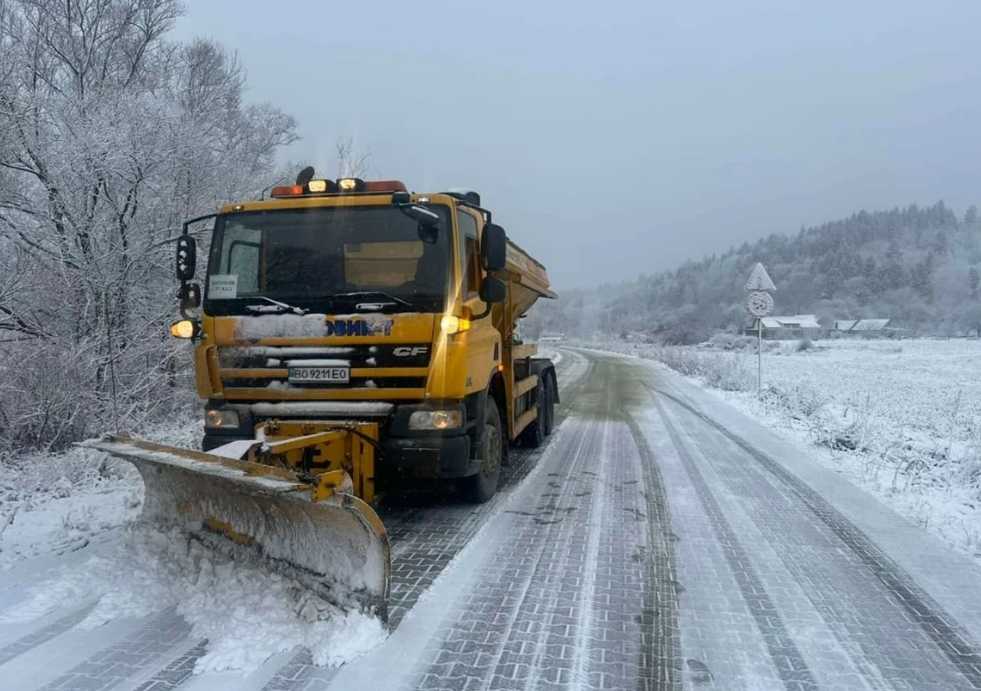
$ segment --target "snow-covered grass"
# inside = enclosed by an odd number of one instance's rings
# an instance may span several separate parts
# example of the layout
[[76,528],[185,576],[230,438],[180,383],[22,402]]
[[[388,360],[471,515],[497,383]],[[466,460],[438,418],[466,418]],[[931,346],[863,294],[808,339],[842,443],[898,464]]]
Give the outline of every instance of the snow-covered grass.
[[[127,462],[113,459],[100,452],[73,446],[62,453],[33,452],[0,460],[0,572],[19,560],[54,552],[58,553],[80,549],[89,543],[93,537],[129,522],[139,514],[142,502],[143,486],[137,471]],[[179,446],[197,447],[201,433],[201,422],[190,418],[141,430],[139,437]]]
[[981,559],[981,341],[919,339],[896,341],[823,340],[805,344],[798,342],[765,342],[763,394],[757,398],[755,342],[730,336],[699,346],[666,348],[647,344],[623,342],[602,343],[602,348],[655,359],[719,392],[726,400],[781,433],[816,446],[814,456],[889,503],[901,513],[930,530],[958,549]]

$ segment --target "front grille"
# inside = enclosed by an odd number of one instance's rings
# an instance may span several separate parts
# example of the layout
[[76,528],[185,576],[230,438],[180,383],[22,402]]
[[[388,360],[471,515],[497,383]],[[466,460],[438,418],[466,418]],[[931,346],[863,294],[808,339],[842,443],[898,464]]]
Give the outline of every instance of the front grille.
[[220,347],[218,351],[219,363],[222,368],[250,369],[257,368],[274,368],[287,367],[286,362],[308,359],[332,359],[349,361],[351,368],[380,367],[427,367],[430,360],[430,344],[412,344],[400,345],[382,344],[380,345],[359,345],[338,347],[260,346]]
[[[428,367],[430,359],[430,344],[327,346],[249,346],[219,347],[218,358],[223,384],[226,389],[245,388],[288,389],[385,388],[423,388],[426,378],[418,369]],[[356,375],[352,370],[350,382],[341,384],[323,383],[288,383],[288,367],[316,361],[328,361],[339,364],[343,362],[353,370],[363,370]],[[373,376],[364,370],[385,369],[384,376]],[[417,372],[401,376],[396,370],[410,367]]]

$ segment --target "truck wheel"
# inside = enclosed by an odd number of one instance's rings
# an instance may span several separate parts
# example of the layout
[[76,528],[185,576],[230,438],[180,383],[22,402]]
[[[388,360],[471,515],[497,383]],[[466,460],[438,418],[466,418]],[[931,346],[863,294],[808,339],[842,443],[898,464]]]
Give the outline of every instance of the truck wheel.
[[543,419],[543,432],[546,437],[551,435],[554,427],[555,385],[553,376],[547,376],[544,390],[543,403],[544,412]]
[[547,413],[548,405],[548,386],[545,381],[541,381],[539,385],[540,389],[538,392],[538,416],[521,432],[521,441],[524,446],[532,448],[536,448],[542,445],[545,439],[545,417]]
[[485,408],[485,417],[481,448],[481,466],[477,474],[465,479],[467,493],[473,503],[483,503],[489,500],[495,494],[499,480],[503,450],[503,440],[501,420],[496,403],[492,397],[488,396]]

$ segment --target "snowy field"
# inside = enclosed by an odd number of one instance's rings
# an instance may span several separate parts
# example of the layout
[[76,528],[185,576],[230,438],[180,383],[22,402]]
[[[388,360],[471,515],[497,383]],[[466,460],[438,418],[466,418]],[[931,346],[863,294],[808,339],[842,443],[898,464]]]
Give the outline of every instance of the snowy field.
[[735,340],[689,347],[662,347],[632,342],[604,342],[598,347],[661,361],[706,386],[732,404],[784,435],[810,444],[813,456],[879,497],[908,518],[931,531],[956,548],[981,560],[981,342],[974,340],[942,340],[922,339],[895,341],[822,340],[801,351],[797,342],[765,342],[763,397],[756,397],[756,354],[745,341]]

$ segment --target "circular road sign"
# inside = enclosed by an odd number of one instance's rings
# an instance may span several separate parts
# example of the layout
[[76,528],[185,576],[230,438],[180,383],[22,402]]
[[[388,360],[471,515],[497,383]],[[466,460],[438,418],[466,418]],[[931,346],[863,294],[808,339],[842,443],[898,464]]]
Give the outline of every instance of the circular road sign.
[[775,305],[772,297],[768,292],[762,291],[751,291],[747,300],[747,309],[752,315],[758,318],[764,317],[770,313]]

